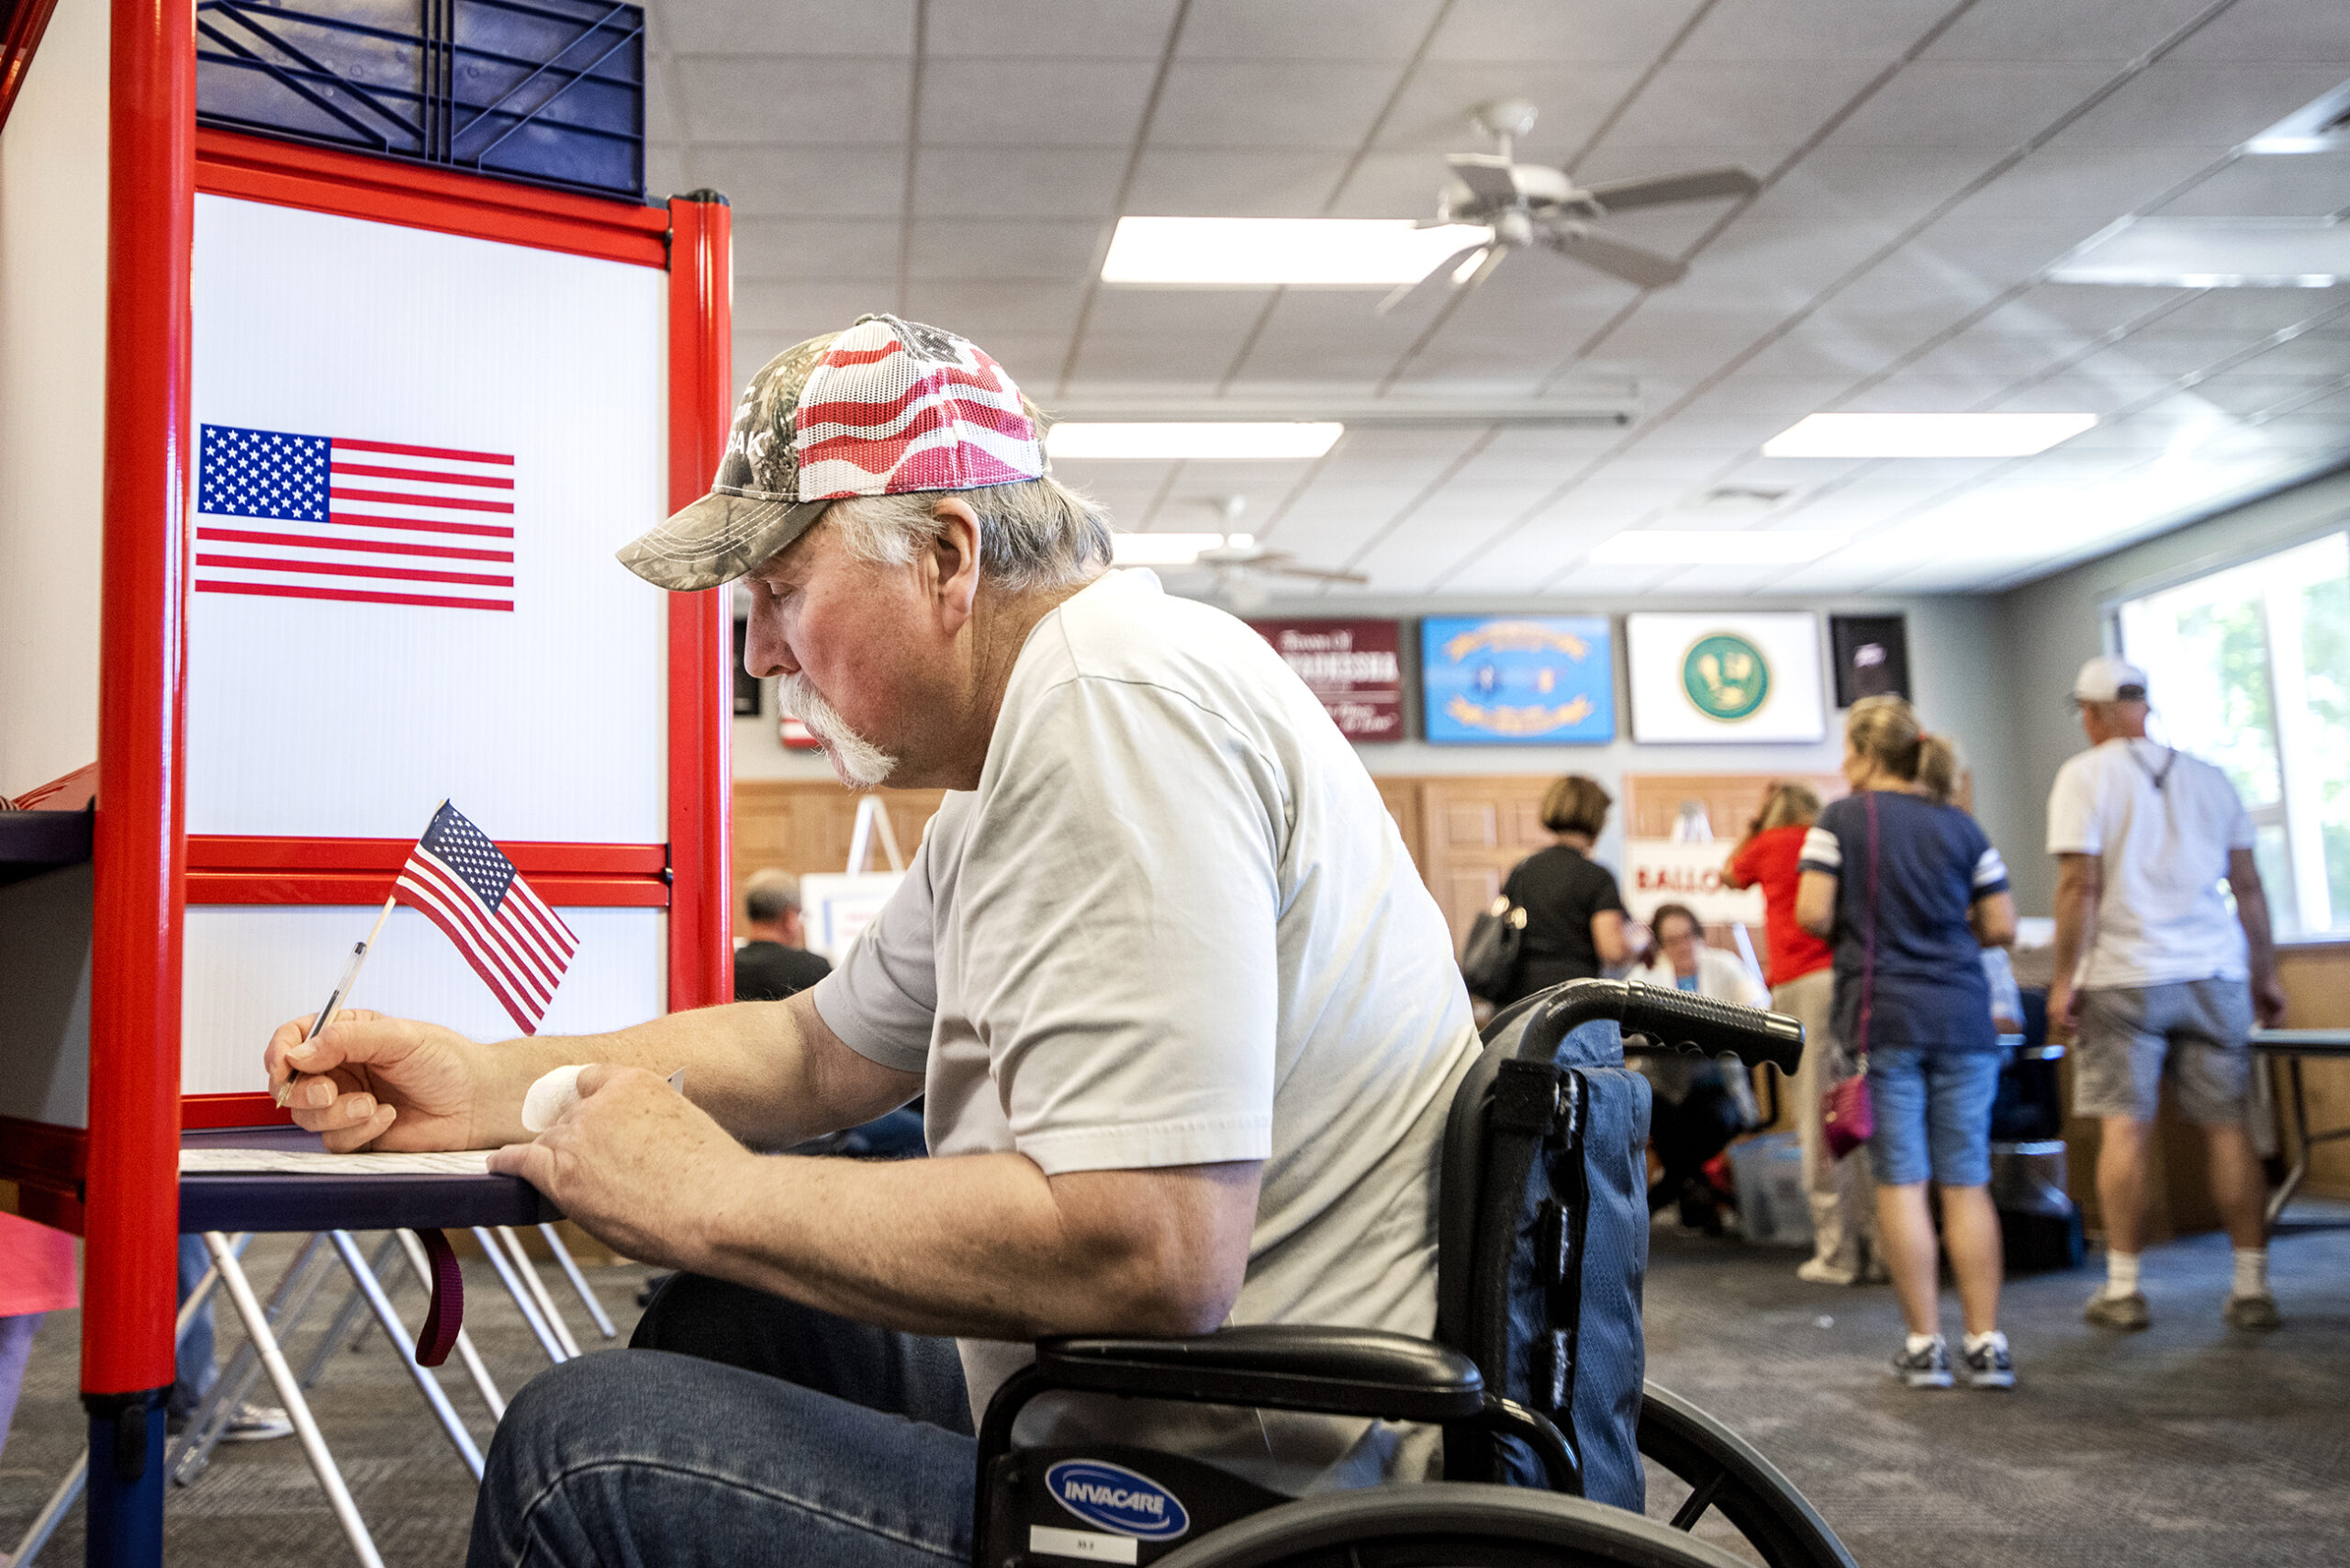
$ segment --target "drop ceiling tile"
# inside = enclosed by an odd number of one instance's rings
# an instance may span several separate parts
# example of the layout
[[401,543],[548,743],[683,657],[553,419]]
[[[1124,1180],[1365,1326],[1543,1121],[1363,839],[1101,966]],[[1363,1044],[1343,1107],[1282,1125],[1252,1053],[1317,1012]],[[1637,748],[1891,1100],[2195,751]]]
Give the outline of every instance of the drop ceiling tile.
[[1921,61],[1908,66],[1839,128],[1827,145],[1840,147],[1970,147],[2006,151],[2051,125],[2111,78],[2110,68],[2060,63]]
[[1226,336],[1236,342],[1253,327],[1268,303],[1270,290],[1179,289],[1132,288],[1103,286],[1095,296],[1091,320],[1093,329],[1116,332],[1212,332]]
[[1083,340],[1071,378],[1073,382],[1143,386],[1164,382],[1171,387],[1211,388],[1222,378],[1237,345],[1236,340],[1215,340],[1202,334],[1114,334],[1089,331]]
[[908,60],[680,54],[673,62],[687,133],[699,142],[773,143],[800,146],[901,143],[906,134],[912,68]]
[[1930,226],[1909,242],[1908,249],[1921,257],[1957,269],[1996,287],[2031,280],[2103,228],[2109,219],[2106,213],[2091,211],[2072,216],[2038,218],[1986,218],[1954,214]]
[[1035,59],[942,60],[927,63],[922,82],[922,132],[924,143],[946,146],[995,146],[1023,148],[1127,148],[1135,137],[1156,71],[1155,61]]
[[1067,358],[1071,334],[1067,329],[1035,332],[989,332],[980,344],[1039,404],[1049,409],[1052,402],[1049,394]]
[[1708,287],[1728,291],[1743,301],[1791,309],[1812,304],[1823,290],[1886,252],[1900,231],[1891,225],[1852,221],[1827,227],[1799,219],[1766,221],[1749,218],[1734,224],[1693,263],[1693,282],[1702,276]]
[[2350,205],[2350,152],[2281,156],[2250,155],[2234,160],[2157,209],[2165,216],[2209,217],[2324,217]]
[[2322,60],[2350,67],[2350,12],[2331,4],[2309,4],[2304,0],[2241,0],[2181,46],[2176,58],[2196,61],[2298,63]]
[[2124,327],[2152,315],[2165,304],[2176,302],[2184,291],[2172,288],[2062,285],[2042,283],[2028,288],[2013,301],[1999,308],[2001,318],[2012,319],[2018,331],[2030,330],[2035,322],[2096,333]]
[[746,218],[737,221],[733,230],[733,254],[736,280],[864,279],[883,275],[894,277],[899,263],[899,223],[885,219],[801,219]]
[[1855,220],[1898,224],[1912,221],[1959,193],[1990,166],[1997,154],[1988,149],[1876,148],[1837,144],[1811,152],[1753,202],[1747,216],[1764,221],[1794,219],[1822,223]]
[[801,218],[845,217],[896,217],[901,204],[905,161],[902,148],[878,146],[797,149],[699,143],[686,148],[685,160],[689,181],[720,190],[730,196],[737,220],[771,215]]
[[2264,335],[2170,330],[2167,319],[2148,330],[2137,332],[2083,362],[2080,370],[2092,374],[2109,367],[2173,377],[2216,370],[2225,361],[2259,342]]
[[2209,0],[2098,0],[2050,6],[2044,0],[1978,0],[1925,53],[1931,62],[2127,62],[2148,50],[2210,6]]
[[915,0],[865,0],[848,6],[833,0],[691,0],[656,7],[666,48],[682,54],[744,55],[856,56],[910,55],[912,48]]
[[1107,236],[1106,223],[1068,219],[1002,220],[998,219],[927,218],[915,222],[908,252],[912,276],[927,280],[1025,278],[1079,283],[1087,277]]
[[927,146],[921,150],[915,172],[915,211],[923,217],[1013,218],[1017,217],[1110,217],[1127,155],[1118,149],[1026,149]]
[[2232,418],[2254,416],[2304,397],[2325,384],[2324,378],[2270,375],[2247,371],[2232,373],[2200,380],[2185,395]]
[[[1991,406],[1996,411],[2090,412],[2104,420],[2121,418],[2151,398],[2158,398],[2176,386],[2177,378],[2128,364],[2098,356],[2078,369],[2030,383]],[[2102,424],[2071,440],[2094,445],[2105,444],[2108,432],[2121,427]]]
[[1505,55],[1494,60],[1429,62],[1415,72],[1396,99],[1394,110],[1382,126],[1378,144],[1381,149],[1464,152],[1492,151],[1493,142],[1472,125],[1471,113],[1477,105],[1498,97],[1517,96],[1536,105],[1540,115],[1531,133],[1518,140],[1515,153],[1521,162],[1561,163],[1581,148],[1617,102],[1639,80],[1639,67],[1629,65],[1563,65]]
[[1889,62],[1909,49],[1949,8],[1948,0],[1874,0],[1857,6],[1847,0],[1746,0],[1745,4],[1718,7],[1707,13],[1674,58],[1679,61],[1739,63],[1764,61],[1807,63],[1823,60]]
[[1838,409],[1858,412],[1951,413],[1975,411],[2009,403],[2020,385],[2029,380],[2029,373],[2001,372],[1994,369],[1967,372],[1954,365],[1930,372],[1922,366],[1902,371],[1837,403]]
[[909,285],[905,308],[918,319],[937,323],[987,345],[999,334],[1066,333],[1074,324],[1084,290],[1078,283],[981,282],[959,279],[952,282],[917,281]]
[[1530,61],[1580,64],[1611,63],[1646,66],[1700,7],[1700,0],[1580,0],[1571,7],[1550,0],[1456,0],[1429,51],[1429,59],[1445,62]]
[[1134,181],[1124,206],[1124,213],[1152,216],[1319,217],[1344,174],[1346,156],[1328,151],[1232,151],[1156,147],[1147,149],[1137,161]]
[[1361,142],[1395,84],[1394,66],[1332,61],[1304,70],[1293,62],[1275,61],[1186,61],[1169,68],[1150,132],[1154,146],[1351,151]]
[[1798,143],[1812,134],[1876,73],[1880,62],[1848,60],[1808,61],[1798,70],[1785,65],[1675,60],[1660,70],[1607,134],[1603,145],[1618,150],[1640,146],[1682,147],[1693,144],[1763,145]]
[[2068,357],[2089,349],[2097,341],[2096,335],[2066,328],[2026,323],[2013,313],[2003,310],[1914,361],[1903,371],[1901,375],[1926,379],[2009,382],[2042,373]]
[[[2253,288],[2214,288],[2193,295],[2161,319],[2161,330],[2228,332],[2243,337],[2261,337],[2283,329],[2310,324],[2321,334],[2336,335],[2350,331],[2350,319],[2336,313],[2346,301],[2339,289],[2319,290]],[[2066,292],[2096,292],[2085,287]]]
[[[2260,349],[2238,366],[2246,373],[2268,375],[2292,375],[2321,380],[2331,379],[2350,371],[2350,341],[2339,335],[2308,331],[2274,345]],[[2336,317],[2336,324],[2344,319]]]
[[1259,0],[1195,0],[1180,39],[1181,60],[1404,62],[1416,51],[1441,7],[1438,0],[1283,0],[1273,6]]
[[1163,52],[1180,0],[956,0],[929,8],[925,45],[934,57],[1156,59]]
[[2043,218],[2100,214],[2108,219],[2149,207],[2211,168],[2214,159],[2210,149],[2167,146],[2113,148],[2079,145],[2061,140],[2031,155],[1965,200],[1953,216],[1964,220]]
[[1327,216],[1338,218],[1427,218],[1435,215],[1438,193],[1448,175],[1440,156],[1431,151],[1373,151],[1360,160],[1329,203]]
[[656,200],[665,195],[680,194],[688,189],[685,174],[684,150],[677,144],[649,143],[645,149],[645,182],[647,192]]
[[2203,63],[2173,59],[2157,62],[2088,112],[2065,133],[2072,144],[2114,146],[2181,145],[2207,147],[2217,153],[2255,134],[2340,83],[2345,64],[2314,64],[2302,61],[2288,64]]
[[896,297],[893,280],[870,284],[846,281],[740,283],[734,293],[733,321],[739,330],[787,333],[786,344],[814,334],[845,327],[861,313],[891,308]]

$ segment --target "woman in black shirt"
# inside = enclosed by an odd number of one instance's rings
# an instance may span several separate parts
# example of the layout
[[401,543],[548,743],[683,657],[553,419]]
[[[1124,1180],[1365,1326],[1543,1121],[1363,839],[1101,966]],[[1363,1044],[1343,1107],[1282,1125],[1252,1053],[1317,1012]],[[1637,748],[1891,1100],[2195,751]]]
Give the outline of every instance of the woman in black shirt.
[[1633,955],[1617,884],[1612,873],[1588,859],[1588,853],[1605,824],[1613,798],[1597,781],[1581,775],[1557,779],[1544,797],[1540,819],[1558,842],[1516,865],[1504,884],[1504,896],[1528,913],[1519,965],[1506,995],[1493,999],[1503,1006],[1564,980],[1598,976],[1605,968],[1628,962]]

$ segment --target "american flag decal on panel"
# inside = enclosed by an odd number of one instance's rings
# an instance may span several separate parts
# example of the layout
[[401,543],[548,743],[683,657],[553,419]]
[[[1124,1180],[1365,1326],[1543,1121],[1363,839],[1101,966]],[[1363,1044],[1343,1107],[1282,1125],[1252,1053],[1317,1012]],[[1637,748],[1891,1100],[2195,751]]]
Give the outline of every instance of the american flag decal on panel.
[[514,459],[512,455],[207,424],[201,427],[194,588],[200,592],[503,611],[514,610]]

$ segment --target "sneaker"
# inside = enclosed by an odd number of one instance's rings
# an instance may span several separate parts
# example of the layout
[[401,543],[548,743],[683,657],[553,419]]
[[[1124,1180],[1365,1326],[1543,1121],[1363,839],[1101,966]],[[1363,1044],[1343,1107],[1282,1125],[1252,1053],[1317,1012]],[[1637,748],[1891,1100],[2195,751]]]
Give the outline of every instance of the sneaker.
[[1893,1372],[1913,1389],[1953,1387],[1953,1379],[1946,1343],[1942,1336],[1935,1335],[1930,1345],[1913,1352],[1905,1345],[1892,1360]]
[[2088,1300],[2084,1311],[2084,1319],[2092,1326],[2129,1332],[2144,1330],[2150,1327],[2151,1316],[2147,1301],[2143,1293],[2133,1292],[2122,1297],[2111,1297],[2101,1289]]
[[1859,1282],[1862,1277],[1859,1270],[1841,1268],[1815,1256],[1798,1266],[1797,1278],[1808,1282],[1840,1286],[1851,1286]]
[[247,1442],[271,1440],[286,1437],[293,1433],[294,1427],[285,1411],[277,1407],[247,1403],[241,1406],[229,1416],[219,1440],[232,1442]]
[[1969,1386],[1976,1388],[2006,1390],[2014,1388],[2016,1381],[2009,1347],[2004,1334],[1994,1334],[1987,1341],[1975,1349],[1964,1350],[1963,1359],[1966,1368]]
[[2223,1309],[2223,1316],[2229,1325],[2240,1330],[2257,1332],[2274,1331],[2281,1327],[2281,1320],[2272,1295],[2264,1294],[2231,1296]]

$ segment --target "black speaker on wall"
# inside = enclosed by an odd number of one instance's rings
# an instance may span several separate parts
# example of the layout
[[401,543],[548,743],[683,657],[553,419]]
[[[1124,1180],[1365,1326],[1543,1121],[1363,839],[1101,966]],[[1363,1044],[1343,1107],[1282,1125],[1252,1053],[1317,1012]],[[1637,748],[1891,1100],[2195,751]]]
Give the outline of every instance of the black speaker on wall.
[[1906,633],[1906,616],[1897,614],[1885,616],[1830,616],[1830,638],[1835,667],[1835,706],[1847,709],[1864,697],[1882,695],[1911,697]]

